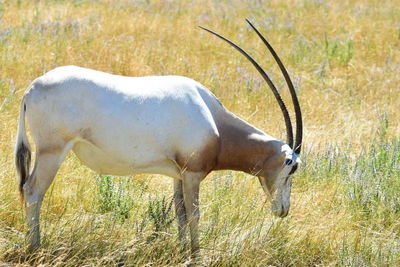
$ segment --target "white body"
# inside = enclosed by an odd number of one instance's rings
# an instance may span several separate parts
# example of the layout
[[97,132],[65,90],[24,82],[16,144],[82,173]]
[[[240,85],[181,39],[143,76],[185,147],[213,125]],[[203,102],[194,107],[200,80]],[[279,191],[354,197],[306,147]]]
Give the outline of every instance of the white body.
[[33,138],[39,150],[50,150],[63,148],[66,141],[82,162],[97,172],[118,175],[127,175],[135,173],[152,173],[163,174],[180,179],[180,172],[175,161],[178,154],[187,157],[202,149],[208,138],[219,136],[214,117],[225,110],[212,94],[200,84],[186,77],[176,76],[125,77],[72,66],[54,69],[34,81],[25,98],[27,117]]
[[[179,235],[183,239],[186,223],[190,226],[192,248],[195,252],[199,248],[197,227],[199,216],[198,201],[199,185],[202,179],[212,170],[227,169],[239,170],[258,175],[264,189],[274,196],[273,211],[280,216],[286,216],[289,209],[291,178],[288,173],[292,168],[282,164],[287,159],[291,159],[294,164],[298,162],[297,155],[286,145],[245,122],[226,110],[210,91],[197,82],[186,77],[172,76],[125,77],[72,66],[57,68],[36,79],[26,93],[22,102],[16,148],[16,162],[20,177],[20,190],[25,197],[27,218],[30,228],[29,239],[31,247],[36,247],[40,243],[39,224],[39,214],[43,197],[67,153],[72,149],[84,164],[97,172],[116,175],[127,175],[137,173],[152,173],[168,175],[174,178],[175,203],[179,226]],[[25,128],[25,113],[37,151],[34,171],[28,175],[30,160],[27,155],[30,151]]]

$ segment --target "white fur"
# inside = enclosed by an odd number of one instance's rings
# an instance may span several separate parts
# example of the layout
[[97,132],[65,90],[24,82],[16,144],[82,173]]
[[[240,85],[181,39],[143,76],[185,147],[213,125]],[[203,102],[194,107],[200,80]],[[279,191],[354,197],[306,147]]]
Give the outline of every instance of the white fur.
[[[297,162],[298,158],[288,146],[241,120],[224,108],[210,91],[194,80],[185,77],[175,76],[125,77],[73,66],[57,68],[36,79],[32,84],[22,100],[16,151],[24,153],[22,144],[29,148],[25,132],[24,113],[26,115],[37,152],[34,170],[23,184],[23,192],[25,196],[30,247],[37,247],[40,243],[39,215],[43,197],[67,154],[72,149],[83,163],[99,173],[118,175],[127,175],[137,173],[150,173],[163,174],[174,178],[175,204],[179,227],[179,235],[182,239],[187,223],[190,228],[192,251],[197,251],[199,247],[198,238],[198,227],[199,213],[198,204],[199,184],[209,171],[203,170],[185,171],[177,162],[177,156],[188,158],[205,148],[205,144],[216,139],[220,141],[217,123],[221,125],[228,120],[233,128],[249,134],[247,138],[238,141],[244,144],[256,142],[263,146],[272,141],[271,149],[277,146],[282,149],[271,153],[283,154]],[[279,215],[288,211],[290,197],[291,177],[289,183],[285,182],[291,167],[284,165],[277,178],[275,174],[268,178],[274,181],[278,197],[273,199],[280,209],[275,212]],[[267,191],[266,180],[261,179],[262,187]]]
[[71,137],[69,141],[73,143],[73,150],[82,162],[97,172],[118,175],[127,175],[135,173],[154,173],[167,175],[180,179],[180,174],[174,162],[177,152],[186,155],[197,151],[210,135],[219,135],[209,105],[216,104],[213,96],[200,84],[186,77],[176,76],[125,77],[72,66],[56,68],[34,81],[26,96],[27,116],[33,138],[38,147],[60,144],[65,140],[56,140],[60,134]]

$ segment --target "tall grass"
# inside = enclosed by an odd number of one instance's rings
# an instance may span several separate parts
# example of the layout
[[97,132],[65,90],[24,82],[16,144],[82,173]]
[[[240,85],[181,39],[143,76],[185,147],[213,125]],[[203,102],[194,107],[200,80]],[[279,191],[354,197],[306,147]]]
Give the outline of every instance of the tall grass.
[[56,66],[72,64],[129,76],[176,74],[192,77],[210,88],[229,109],[274,136],[283,138],[285,133],[279,109],[262,80],[246,61],[231,48],[196,27],[200,25],[213,29],[236,41],[259,60],[273,79],[286,100],[290,99],[280,73],[257,37],[243,21],[246,17],[252,20],[269,39],[287,66],[299,95],[304,115],[305,129],[303,163],[294,178],[291,213],[286,219],[274,218],[262,191],[255,178],[242,173],[226,171],[213,173],[202,183],[200,231],[201,263],[212,266],[313,266],[317,265],[396,266],[400,265],[400,134],[399,99],[400,34],[400,10],[396,0],[318,1],[310,0],[266,1],[133,1],[129,0],[101,1],[78,0],[70,1],[0,1],[0,262],[9,265],[172,265],[184,265],[188,258],[188,253],[177,239],[177,228],[169,201],[172,197],[172,182],[170,178],[154,175],[137,175],[133,177],[99,176],[82,165],[74,155],[68,156],[46,196],[42,210],[42,247],[34,253],[26,253],[24,238],[26,230],[23,208],[19,203],[13,161],[13,150],[20,98],[31,81]]

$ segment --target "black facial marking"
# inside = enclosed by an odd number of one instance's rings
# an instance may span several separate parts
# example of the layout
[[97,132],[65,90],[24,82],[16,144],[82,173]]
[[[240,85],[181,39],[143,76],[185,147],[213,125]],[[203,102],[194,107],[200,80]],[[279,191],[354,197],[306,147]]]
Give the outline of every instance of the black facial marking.
[[298,166],[297,162],[292,168],[289,174],[290,175],[291,175],[297,170]]
[[290,166],[291,165],[293,161],[290,159],[286,159],[284,163],[285,165]]

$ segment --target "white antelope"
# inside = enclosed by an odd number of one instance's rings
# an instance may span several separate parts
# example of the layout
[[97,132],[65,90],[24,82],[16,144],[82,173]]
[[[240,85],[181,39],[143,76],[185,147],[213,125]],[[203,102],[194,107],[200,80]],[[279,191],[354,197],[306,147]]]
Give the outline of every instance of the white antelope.
[[[186,77],[172,76],[125,77],[73,66],[59,67],[34,80],[22,99],[15,151],[20,193],[25,202],[26,216],[29,229],[27,237],[30,248],[36,248],[40,243],[39,215],[44,194],[52,182],[63,160],[71,149],[84,164],[100,173],[116,175],[130,175],[136,173],[150,173],[166,175],[174,178],[174,198],[179,227],[179,237],[184,240],[187,224],[190,230],[192,252],[196,253],[199,249],[198,232],[199,211],[198,204],[200,182],[213,170],[238,170],[258,176],[260,182],[265,192],[271,195],[272,210],[275,215],[283,217],[288,214],[290,203],[291,175],[297,168],[302,138],[302,121],[300,108],[294,88],[287,72],[271,46],[252,24],[247,21],[265,44],[277,62],[288,84],[296,114],[296,140],[294,144],[291,122],[286,108],[277,90],[263,69],[243,50],[227,39],[207,29],[203,28],[227,42],[242,53],[255,66],[272,90],[283,112],[287,133],[287,145],[242,120],[226,109],[211,92],[199,83]],[[33,171],[29,174],[31,151],[26,133],[25,115],[37,150]]]

